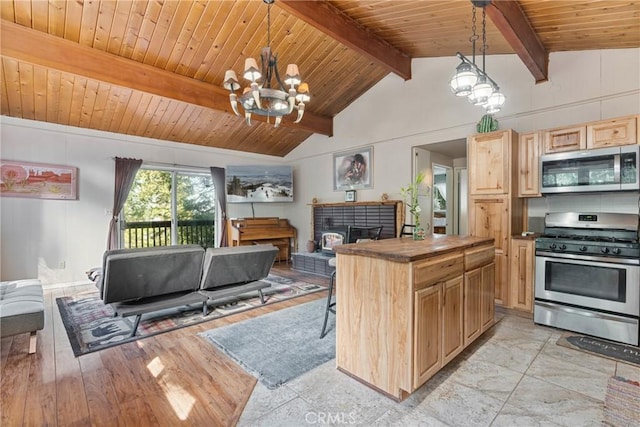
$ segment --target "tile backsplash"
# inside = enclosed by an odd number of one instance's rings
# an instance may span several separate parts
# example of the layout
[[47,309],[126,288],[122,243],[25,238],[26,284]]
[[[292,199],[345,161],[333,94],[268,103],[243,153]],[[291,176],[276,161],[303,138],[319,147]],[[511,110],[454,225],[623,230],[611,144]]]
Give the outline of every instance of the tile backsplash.
[[567,194],[549,195],[539,198],[531,198],[528,202],[529,231],[541,232],[544,227],[544,217],[547,212],[602,212],[631,213],[640,214],[640,193],[636,192],[608,192],[603,193]]

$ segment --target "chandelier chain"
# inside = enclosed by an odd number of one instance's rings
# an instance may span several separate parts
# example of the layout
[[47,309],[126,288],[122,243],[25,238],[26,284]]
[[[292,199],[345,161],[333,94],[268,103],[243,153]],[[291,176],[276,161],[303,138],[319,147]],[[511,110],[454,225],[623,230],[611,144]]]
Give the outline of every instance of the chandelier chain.
[[270,47],[271,42],[270,27],[271,21],[270,12],[272,4],[273,3],[268,3],[267,14],[267,47]]

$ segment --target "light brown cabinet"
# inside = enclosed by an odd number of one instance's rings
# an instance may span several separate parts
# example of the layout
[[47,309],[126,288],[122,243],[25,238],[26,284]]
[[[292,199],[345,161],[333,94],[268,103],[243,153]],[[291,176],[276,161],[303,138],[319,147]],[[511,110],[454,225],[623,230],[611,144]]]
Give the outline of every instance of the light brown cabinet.
[[450,361],[462,351],[464,347],[463,332],[463,306],[464,276],[460,275],[441,284],[443,291],[443,308],[442,317],[443,321],[442,330],[442,353],[443,365]]
[[481,267],[481,329],[482,334],[494,324],[495,310],[494,297],[494,287],[496,264],[492,263]]
[[587,149],[586,148],[586,125],[579,125],[581,126],[569,127],[565,127],[547,130],[543,131],[544,141],[544,154]]
[[415,294],[415,307],[414,326],[415,330],[413,347],[415,360],[413,380],[413,384],[422,384],[438,372],[442,365],[442,347],[441,343],[442,335],[442,286],[439,284],[419,290]]
[[494,324],[495,307],[494,300],[494,292],[495,264],[492,262],[481,267],[465,272],[464,285],[464,323],[463,330],[464,346],[466,347],[477,338],[485,331]]
[[541,153],[541,136],[540,132],[531,132],[533,133],[522,134],[519,136],[518,159],[518,197],[541,197],[540,186],[540,168],[539,161]]
[[[477,237],[476,236],[430,236],[419,242],[408,239],[388,239],[356,245],[343,245],[337,251],[337,282],[346,285],[337,287],[336,329],[336,365],[343,371],[400,400],[418,388],[455,357],[493,322],[493,285],[491,275],[483,272],[488,264],[493,266],[495,251],[491,240]],[[474,316],[478,331],[469,339],[464,332],[470,316]],[[467,269],[479,270],[479,279],[471,285],[465,280]]]
[[[472,196],[469,207],[470,213],[470,220],[469,225],[472,236],[491,237],[495,239],[495,262],[496,266],[495,285],[495,303],[502,305],[508,305],[508,287],[509,267],[507,258],[509,254],[509,239],[512,232],[521,232],[521,228],[522,200],[507,196],[497,196],[493,198],[477,197]],[[516,212],[516,218],[520,218],[519,222],[511,216],[511,212]],[[516,205],[515,210],[511,205]]]
[[469,223],[472,235],[483,237],[490,237],[495,239],[494,244],[497,253],[507,253],[510,234],[509,232],[510,218],[509,214],[510,210],[510,198],[507,196],[498,195],[493,197],[481,197],[473,196],[469,208],[471,221]]
[[425,382],[462,351],[464,347],[463,332],[463,288],[464,276],[459,276],[417,291],[415,297],[415,308],[414,325],[415,329],[414,342],[414,383],[417,387]]
[[469,138],[468,145],[468,162],[473,163],[469,165],[469,190],[470,194],[480,195],[487,194],[509,194],[511,176],[509,167],[511,163],[510,159],[512,142],[518,137],[513,131],[499,131],[494,132],[474,135]]
[[[524,210],[524,199],[518,197],[519,156],[520,142],[518,134],[511,129],[484,134],[475,135],[468,138],[469,202],[469,233],[474,236],[491,237],[495,239],[495,303],[507,306],[509,299],[508,290],[509,266],[509,239],[512,234],[522,233]],[[480,184],[473,184],[475,178]]]
[[587,139],[586,143],[587,149],[593,149],[635,144],[637,143],[637,120],[635,115],[628,117],[624,117],[611,120],[606,120],[588,124],[586,129]]
[[544,148],[544,154],[590,149],[594,149],[635,144],[640,142],[638,116],[626,116],[618,118],[586,123],[569,127],[556,128],[542,131],[542,136]]
[[532,312],[533,291],[535,276],[535,241],[528,239],[522,239],[512,238],[511,243],[510,293],[509,307],[517,309]]

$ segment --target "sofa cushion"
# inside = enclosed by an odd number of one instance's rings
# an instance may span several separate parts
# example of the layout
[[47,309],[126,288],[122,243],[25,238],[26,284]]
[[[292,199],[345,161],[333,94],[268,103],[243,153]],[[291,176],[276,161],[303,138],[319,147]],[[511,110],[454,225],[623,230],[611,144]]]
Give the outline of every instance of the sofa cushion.
[[39,280],[35,279],[27,279],[0,283],[0,336],[4,337],[23,333],[36,331],[44,328],[44,300],[42,287]]
[[200,290],[214,290],[219,287],[258,281],[268,276],[279,249],[271,245],[254,245],[232,247],[208,248],[206,251],[202,278],[200,286]]
[[135,249],[123,249],[108,251],[104,256],[102,298],[105,304],[116,302],[131,301],[168,294],[191,291],[197,291],[200,283],[204,254],[204,249],[197,245],[176,245],[164,247]]

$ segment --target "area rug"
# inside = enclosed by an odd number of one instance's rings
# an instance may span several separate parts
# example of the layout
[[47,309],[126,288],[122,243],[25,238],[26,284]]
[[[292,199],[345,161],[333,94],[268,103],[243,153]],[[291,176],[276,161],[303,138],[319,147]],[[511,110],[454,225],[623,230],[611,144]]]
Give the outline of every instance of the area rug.
[[640,366],[640,348],[633,346],[609,341],[593,337],[573,334],[564,334],[557,340],[556,344],[562,346],[582,351],[621,362]]
[[[208,316],[203,316],[201,304],[160,311],[143,315],[135,337],[130,337],[134,322],[135,316],[125,318],[115,317],[113,309],[108,305],[103,305],[97,291],[71,297],[56,298],[57,304],[75,356],[77,356],[161,333],[226,316],[262,306],[257,291],[218,301],[219,305],[210,308]],[[267,304],[273,303],[324,290],[326,286],[297,281],[274,275],[270,275],[264,280],[272,285],[262,290]]]
[[330,360],[335,358],[335,316],[330,314],[329,332],[323,339],[319,338],[326,306],[326,299],[320,299],[312,302],[284,309],[255,318],[209,330],[199,334],[228,355],[248,372],[257,378],[269,389],[273,389]]
[[603,417],[603,425],[613,427],[636,426],[640,423],[640,383],[620,377],[611,377],[608,382],[605,398]]

